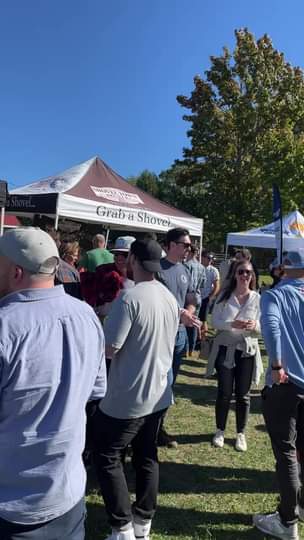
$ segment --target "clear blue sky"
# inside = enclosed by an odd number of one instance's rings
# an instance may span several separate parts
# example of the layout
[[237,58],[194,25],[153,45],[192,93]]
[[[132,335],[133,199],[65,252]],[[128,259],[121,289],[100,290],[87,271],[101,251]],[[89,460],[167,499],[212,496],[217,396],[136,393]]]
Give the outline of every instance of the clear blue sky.
[[194,74],[202,73],[209,65],[209,55],[220,54],[223,45],[234,46],[234,29],[246,26],[259,37],[266,32],[272,37],[274,44],[293,65],[304,65],[304,49],[303,28],[304,0],[255,0],[251,2],[242,0],[5,0],[1,4],[0,33],[0,177],[8,180],[13,187],[60,171],[97,154],[123,176],[137,174],[146,168],[158,173],[170,166],[175,159],[182,156],[182,149],[187,143],[186,133],[187,125],[182,119],[183,109],[176,103],[176,94],[190,94]]

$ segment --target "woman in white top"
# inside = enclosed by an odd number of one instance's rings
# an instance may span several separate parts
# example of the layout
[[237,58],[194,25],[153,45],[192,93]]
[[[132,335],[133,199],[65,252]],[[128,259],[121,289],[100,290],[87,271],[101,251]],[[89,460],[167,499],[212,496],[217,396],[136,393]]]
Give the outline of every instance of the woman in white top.
[[217,430],[213,438],[213,444],[218,447],[224,447],[224,433],[232,395],[234,390],[236,401],[236,417],[237,435],[235,448],[240,451],[247,451],[247,445],[244,433],[248,418],[250,406],[250,398],[249,394],[252,381],[256,376],[257,372],[261,371],[261,360],[257,337],[260,332],[260,325],[259,321],[260,313],[260,296],[255,290],[256,281],[252,265],[249,261],[242,261],[236,264],[232,275],[226,289],[220,295],[214,307],[212,318],[212,322],[218,333],[214,341],[211,356],[213,356],[218,377],[218,391],[216,403],[216,424]]

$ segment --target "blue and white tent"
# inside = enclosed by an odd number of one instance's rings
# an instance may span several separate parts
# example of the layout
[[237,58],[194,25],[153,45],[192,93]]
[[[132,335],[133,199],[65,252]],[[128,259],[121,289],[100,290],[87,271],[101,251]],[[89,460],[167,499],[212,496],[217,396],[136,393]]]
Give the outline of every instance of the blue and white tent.
[[[235,233],[228,233],[226,245],[248,247],[271,248],[276,249],[275,226],[274,222],[270,224],[247,231]],[[304,217],[299,211],[295,211],[283,217],[282,230],[283,228],[283,250],[289,250],[301,248],[304,248]]]

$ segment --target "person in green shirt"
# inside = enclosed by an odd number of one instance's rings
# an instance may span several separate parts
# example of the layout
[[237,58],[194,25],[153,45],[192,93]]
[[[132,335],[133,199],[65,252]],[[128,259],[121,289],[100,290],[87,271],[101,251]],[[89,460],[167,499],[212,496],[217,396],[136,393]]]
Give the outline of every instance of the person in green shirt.
[[97,266],[99,266],[103,264],[112,263],[114,259],[113,254],[108,251],[105,247],[105,239],[104,235],[100,234],[96,234],[92,240],[93,249],[87,251],[80,261],[79,268],[83,268],[89,272],[95,272]]

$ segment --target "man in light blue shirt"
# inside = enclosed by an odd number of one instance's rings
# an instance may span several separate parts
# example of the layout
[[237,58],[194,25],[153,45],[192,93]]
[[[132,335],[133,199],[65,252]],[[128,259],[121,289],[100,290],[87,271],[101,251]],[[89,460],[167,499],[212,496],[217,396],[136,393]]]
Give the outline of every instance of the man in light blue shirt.
[[84,498],[86,475],[82,459],[85,440],[85,405],[90,400],[100,400],[105,394],[106,382],[103,333],[97,317],[88,305],[66,294],[62,286],[54,286],[54,278],[58,261],[58,250],[53,240],[47,233],[35,228],[21,228],[7,232],[0,240],[0,489],[0,538],[5,540],[26,539],[65,539],[84,540]]
[[[283,262],[286,276],[274,289],[262,293],[261,308],[262,315],[261,320],[262,331],[269,358],[269,369],[266,381],[267,385],[263,391],[263,412],[267,428],[269,433],[276,462],[276,466],[280,495],[280,501],[277,513],[265,515],[256,515],[253,519],[255,526],[263,532],[277,538],[299,540],[297,518],[304,520],[304,363],[304,248],[297,252],[289,252]],[[301,468],[301,477],[299,479],[298,460]]]

